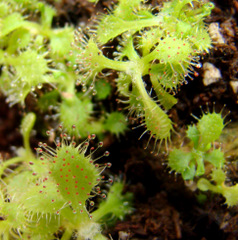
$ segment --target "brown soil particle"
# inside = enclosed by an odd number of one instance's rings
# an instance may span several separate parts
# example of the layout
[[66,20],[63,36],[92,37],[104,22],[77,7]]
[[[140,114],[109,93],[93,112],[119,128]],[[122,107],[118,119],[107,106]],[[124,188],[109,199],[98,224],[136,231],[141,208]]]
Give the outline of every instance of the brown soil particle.
[[0,150],[3,155],[6,151],[6,153],[11,152],[12,145],[13,146],[20,146],[21,144],[21,137],[22,139],[20,132],[18,131],[20,123],[21,116],[20,116],[18,107],[16,106],[10,108],[6,102],[5,104],[5,98],[2,96],[0,96]]

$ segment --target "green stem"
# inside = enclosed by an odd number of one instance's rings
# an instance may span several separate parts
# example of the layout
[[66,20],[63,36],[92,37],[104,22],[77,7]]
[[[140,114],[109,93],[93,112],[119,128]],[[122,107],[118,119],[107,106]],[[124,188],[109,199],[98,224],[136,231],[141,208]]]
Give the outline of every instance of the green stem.
[[104,66],[103,65],[103,69],[106,68],[115,70],[119,71],[128,72],[129,69],[131,69],[131,61],[118,61],[112,60],[104,56],[103,55],[103,60],[102,62]]
[[67,84],[64,84],[66,89],[65,93],[66,92],[70,94],[70,95],[75,96],[75,80],[73,74],[66,77],[67,81]]
[[137,60],[141,59],[140,58],[134,47],[133,38],[133,36],[131,35],[126,43],[125,49],[127,53],[126,55],[128,56],[129,60],[133,61]]
[[9,240],[10,238],[8,233],[4,234],[3,234],[1,239],[4,240]]
[[23,137],[24,149],[25,147],[26,152],[25,157],[34,158],[34,155],[31,150],[30,143],[30,134],[34,125],[36,120],[36,116],[33,112],[29,113],[23,118],[21,125],[21,130]]
[[99,222],[104,216],[111,212],[111,209],[106,209],[105,211],[105,209],[103,206],[99,208],[92,213],[93,214],[93,218],[95,222]]
[[29,140],[29,136],[25,135],[23,137],[24,147],[26,151],[27,155],[29,155],[29,157],[33,157],[33,153],[32,153]]
[[142,79],[142,76],[143,68],[142,68],[140,63],[138,61],[138,65],[137,63],[132,66],[133,71],[132,80],[133,84],[135,84],[138,91],[139,91],[140,95],[140,96],[137,97],[141,97],[143,100],[143,102],[151,101],[151,100],[145,88],[144,83]]
[[95,236],[94,235],[94,240],[105,240],[109,239],[107,238],[100,233],[98,234]]
[[16,163],[19,162],[23,161],[23,158],[21,157],[16,157],[11,159],[10,159],[1,163],[0,164],[0,176],[2,175],[4,171],[7,167]]
[[66,229],[65,232],[64,231],[62,238],[61,236],[61,240],[67,240],[71,239],[72,235],[72,229]]
[[158,59],[158,52],[156,47],[153,51],[142,58],[144,63],[147,64],[148,64],[154,60]]
[[21,157],[15,157],[13,158],[8,160],[2,163],[2,164],[4,168],[8,167],[8,166],[16,163],[19,162],[23,161],[23,158]]

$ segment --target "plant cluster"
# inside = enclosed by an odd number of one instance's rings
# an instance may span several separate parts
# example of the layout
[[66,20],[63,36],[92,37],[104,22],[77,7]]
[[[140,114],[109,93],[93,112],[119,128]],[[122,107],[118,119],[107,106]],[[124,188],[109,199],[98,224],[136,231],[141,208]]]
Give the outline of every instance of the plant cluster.
[[[96,135],[102,139],[107,130],[118,137],[127,130],[127,120],[121,112],[106,109],[101,102],[109,99],[113,92],[112,86],[115,86],[122,102],[132,118],[140,121],[145,130],[142,134],[150,133],[149,141],[154,138],[154,151],[158,142],[168,144],[171,140],[173,124],[167,113],[177,102],[175,94],[180,85],[186,82],[185,77],[192,79],[197,74],[196,69],[200,67],[199,56],[211,48],[211,41],[204,19],[209,16],[214,6],[212,3],[199,0],[179,0],[165,1],[162,8],[152,8],[142,0],[120,0],[109,13],[98,15],[92,29],[84,29],[67,26],[61,28],[53,26],[53,20],[56,15],[56,10],[45,2],[38,0],[3,0],[0,4],[0,62],[1,66],[0,87],[10,105],[18,104],[25,106],[26,98],[33,95],[42,114],[50,116],[61,132],[60,137],[55,139],[56,148],[41,142],[36,149],[37,155],[33,154],[29,141],[31,131],[35,123],[36,115],[31,112],[23,118],[21,126],[24,148],[18,150],[15,158],[0,162],[0,238],[5,239],[46,239],[59,238],[66,240],[73,236],[77,239],[105,239],[101,232],[101,224],[108,216],[121,219],[130,212],[132,195],[128,193],[122,195],[123,185],[120,181],[110,186],[107,194],[100,189],[107,183],[112,183],[111,179],[105,180],[102,174],[105,168],[110,167],[110,163],[103,165],[98,163],[99,158],[94,159],[95,151],[103,145],[101,141],[96,148],[90,146]],[[185,181],[197,179],[197,187],[204,191],[209,190],[224,195],[229,206],[237,204],[238,194],[237,185],[231,186],[226,185],[225,158],[221,148],[216,148],[212,145],[220,136],[224,127],[224,120],[220,113],[213,112],[203,115],[196,125],[188,126],[187,137],[191,140],[189,145],[170,151],[167,163],[173,171],[181,174]],[[94,207],[94,198],[100,195],[103,199],[107,195],[107,199]],[[107,76],[116,71],[116,79]],[[208,178],[204,178],[208,169],[212,169]],[[86,139],[77,145],[78,138]],[[110,155],[107,151],[102,156]],[[115,82],[109,84],[108,79]],[[51,130],[46,135],[51,135]]]
[[[131,115],[143,120],[142,124],[146,129],[144,133],[150,132],[150,136],[155,138],[155,146],[157,141],[169,142],[173,125],[166,112],[177,102],[173,95],[177,89],[185,80],[186,75],[191,78],[195,67],[199,67],[199,54],[211,48],[211,41],[203,19],[210,14],[214,4],[200,1],[184,0],[175,0],[165,3],[162,9],[154,9],[146,5],[144,1],[136,0],[130,2],[121,0],[109,14],[99,16],[94,27],[85,34],[80,28],[74,36],[76,49],[71,48],[74,28],[68,25],[63,28],[52,28],[52,21],[57,12],[50,6],[43,2],[23,0],[4,0],[1,4],[0,62],[3,66],[0,79],[1,89],[7,96],[7,101],[12,105],[16,103],[24,104],[25,99],[28,94],[36,94],[36,90],[41,88],[47,84],[57,88],[57,90],[44,95],[39,100],[39,107],[45,110],[52,106],[56,108],[57,114],[53,116],[63,122],[66,129],[70,132],[71,126],[75,123],[79,136],[84,137],[93,132],[98,133],[108,130],[118,135],[126,130],[126,122],[122,114],[115,112],[113,116],[102,116],[97,120],[92,116],[93,108],[92,99],[86,95],[91,89],[94,95],[98,94],[98,99],[106,98],[110,92],[110,85],[105,82],[100,83],[105,76],[105,69],[118,70],[118,75],[116,81],[118,92],[124,98]],[[104,55],[102,49],[114,39],[118,39],[118,45],[112,45],[112,57],[110,58]],[[112,118],[121,123],[120,129],[112,124]],[[83,94],[77,93],[75,85],[81,85]],[[61,98],[60,105],[57,100],[57,96]],[[38,17],[37,21],[32,20]]]

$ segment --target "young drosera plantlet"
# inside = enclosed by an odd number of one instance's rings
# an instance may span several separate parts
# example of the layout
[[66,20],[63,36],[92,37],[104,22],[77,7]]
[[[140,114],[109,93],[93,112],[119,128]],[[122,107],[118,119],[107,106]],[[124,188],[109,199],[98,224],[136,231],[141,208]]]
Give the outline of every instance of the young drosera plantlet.
[[[187,130],[187,136],[191,141],[190,145],[182,147],[183,148],[173,150],[169,153],[168,162],[169,167],[176,172],[181,174],[184,180],[194,180],[195,177],[202,177],[197,180],[197,188],[203,191],[210,191],[221,194],[226,198],[226,204],[230,207],[238,204],[238,184],[232,185],[227,185],[226,180],[226,175],[225,166],[226,160],[221,147],[217,148],[211,144],[219,139],[220,136],[225,125],[224,120],[226,116],[222,117],[222,112],[216,113],[213,109],[213,112],[203,113],[203,115],[200,119],[194,116],[199,122],[195,125],[190,125]],[[206,179],[209,175],[210,179]]]
[[[61,133],[61,140],[56,142],[56,150],[44,143],[39,143],[39,148],[37,148],[37,152],[41,155],[40,159],[42,165],[48,165],[48,174],[46,183],[39,184],[40,193],[47,192],[47,186],[48,180],[55,183],[55,192],[59,195],[66,201],[65,203],[71,206],[73,213],[86,211],[85,206],[86,201],[96,194],[96,190],[95,188],[101,180],[101,174],[106,167],[110,167],[112,164],[100,165],[94,162],[102,157],[93,160],[92,157],[93,153],[99,148],[104,145],[100,141],[97,148],[92,147],[89,150],[89,142],[95,138],[95,134],[89,135],[85,141],[76,146],[76,143],[73,136],[72,140],[66,133]],[[109,152],[107,150],[103,156],[109,156]],[[59,213],[60,209],[55,212]],[[47,134],[50,134],[49,130]],[[105,198],[105,195],[101,196]],[[36,176],[37,172],[35,172]]]
[[119,135],[124,133],[127,129],[127,125],[125,115],[120,112],[113,112],[109,114],[108,115],[104,125],[105,129],[108,130],[114,134],[118,137],[119,137]]
[[199,122],[195,125],[190,125],[187,130],[187,136],[191,141],[192,144],[188,152],[187,148],[174,149],[169,153],[168,162],[169,167],[177,173],[181,173],[184,180],[192,180],[196,176],[202,176],[205,172],[205,162],[209,162],[214,167],[218,168],[222,168],[225,162],[224,154],[220,148],[216,149],[212,149],[212,143],[216,141],[220,136],[225,125],[224,120],[225,117],[222,117],[222,112],[218,113],[214,112],[203,113],[203,115],[200,119],[195,117]]

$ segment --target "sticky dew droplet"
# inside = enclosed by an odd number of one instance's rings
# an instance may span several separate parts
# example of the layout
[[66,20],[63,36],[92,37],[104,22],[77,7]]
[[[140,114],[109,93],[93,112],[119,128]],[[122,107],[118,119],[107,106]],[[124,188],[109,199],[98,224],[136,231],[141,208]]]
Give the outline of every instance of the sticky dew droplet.
[[96,138],[96,134],[91,134],[91,139],[95,139]]
[[37,86],[38,89],[42,89],[43,85],[42,83],[39,83]]
[[202,67],[202,63],[198,63],[197,65],[196,63],[196,68],[201,68]]
[[86,93],[85,92],[87,91],[87,87],[85,86],[82,87],[82,92]]
[[109,151],[105,151],[104,156],[108,157],[110,154],[110,152]]
[[107,163],[107,168],[109,168],[113,165],[111,163]]
[[94,97],[97,93],[98,92],[94,89],[93,88],[92,94]]

